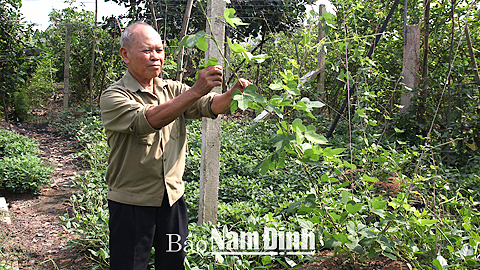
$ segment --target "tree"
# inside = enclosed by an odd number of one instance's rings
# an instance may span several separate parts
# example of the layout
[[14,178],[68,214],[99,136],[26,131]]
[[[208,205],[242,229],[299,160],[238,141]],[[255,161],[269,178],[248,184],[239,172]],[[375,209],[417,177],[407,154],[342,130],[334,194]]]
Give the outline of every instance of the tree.
[[[94,29],[94,12],[72,6],[61,10],[55,9],[49,14],[51,25],[43,32],[37,34],[37,40],[47,51],[51,64],[55,69],[52,80],[57,83],[62,83],[64,78],[65,36],[66,32],[65,30],[67,22],[72,24],[71,52],[70,57],[70,84],[71,98],[73,103],[85,103],[89,100],[90,78],[92,55],[92,47],[94,42],[96,42],[95,57],[95,64],[93,72],[94,83],[93,86],[93,100],[111,83],[117,80],[120,75],[125,68],[118,53],[119,46],[118,41],[120,31],[107,27]],[[95,31],[96,39],[94,37],[93,31]]]
[[[227,8],[233,8],[237,11],[235,15],[244,21],[249,22],[249,25],[240,28],[232,29],[231,33],[234,38],[242,41],[249,37],[255,37],[271,32],[289,31],[294,29],[302,24],[307,4],[313,4],[316,0],[254,0],[250,1],[244,0],[227,1]],[[128,8],[129,12],[123,17],[134,21],[143,20],[153,25],[151,13],[151,5],[155,10],[155,17],[159,26],[166,32],[166,39],[171,40],[178,38],[181,28],[187,0],[167,0],[163,1],[153,0],[111,0]],[[199,31],[204,28],[206,22],[203,10],[206,5],[206,1],[196,1],[192,10],[190,26],[189,25],[190,33]],[[153,5],[149,4],[153,1]],[[200,8],[202,4],[204,8]]]
[[4,116],[7,121],[9,120],[9,113],[12,109],[12,116],[18,119],[23,118],[28,110],[29,105],[28,97],[23,94],[14,94],[20,90],[19,85],[25,83],[27,79],[31,76],[41,56],[41,51],[33,47],[30,41],[31,34],[33,33],[32,27],[24,22],[20,12],[21,0],[5,0],[0,3],[0,93],[2,101],[1,108],[3,106]]

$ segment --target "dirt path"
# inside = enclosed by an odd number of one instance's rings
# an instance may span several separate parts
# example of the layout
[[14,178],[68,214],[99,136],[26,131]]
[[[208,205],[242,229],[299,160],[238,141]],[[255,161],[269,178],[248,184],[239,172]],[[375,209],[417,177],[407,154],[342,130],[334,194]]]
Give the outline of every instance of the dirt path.
[[80,248],[68,247],[68,241],[75,237],[64,230],[60,217],[66,214],[70,208],[69,199],[72,193],[71,183],[76,174],[80,174],[83,171],[77,155],[76,143],[72,140],[61,136],[56,132],[48,128],[47,124],[23,123],[17,123],[9,126],[4,123],[0,123],[0,128],[13,130],[22,135],[36,139],[43,154],[43,160],[52,165],[55,171],[49,185],[44,187],[42,195],[35,197],[27,195],[2,194],[0,190],[0,197],[5,197],[10,211],[11,225],[0,221],[0,261],[5,260],[12,266],[22,269],[89,269]]

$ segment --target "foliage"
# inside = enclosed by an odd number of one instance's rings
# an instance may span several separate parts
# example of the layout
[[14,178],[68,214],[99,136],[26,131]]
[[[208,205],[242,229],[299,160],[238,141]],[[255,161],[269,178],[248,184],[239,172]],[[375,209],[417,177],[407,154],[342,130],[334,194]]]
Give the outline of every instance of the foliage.
[[[21,5],[21,0],[7,0],[0,3],[0,70],[3,70],[0,74],[0,95],[2,99],[2,105],[4,112],[4,117],[7,118],[10,110],[14,107],[16,117],[24,118],[25,116],[22,111],[27,108],[23,101],[26,100],[24,95],[19,95],[15,96],[15,93],[21,90],[21,84],[25,83],[33,72],[41,56],[41,51],[33,46],[30,41],[32,31],[31,26],[25,24],[21,15],[18,11]],[[22,101],[15,100],[22,97]]]
[[19,269],[8,264],[7,263],[5,260],[1,260],[3,261],[0,261],[0,270],[17,270]]
[[37,194],[41,192],[41,187],[48,183],[49,176],[53,173],[53,169],[42,162],[41,158],[37,155],[40,153],[34,140],[17,134],[13,132],[4,130],[0,130],[0,186],[3,189],[16,193],[30,193]]
[[26,92],[16,92],[13,94],[14,100],[14,109],[12,113],[12,118],[19,121],[23,121],[27,120],[28,115],[27,114],[31,107],[31,102]]
[[[304,228],[315,231],[317,242],[316,250],[331,249],[336,254],[346,254],[349,261],[365,264],[371,259],[382,255],[405,262],[411,269],[478,269],[480,180],[478,100],[478,87],[471,83],[473,74],[466,47],[460,44],[457,58],[450,49],[463,36],[463,24],[471,25],[473,43],[478,45],[478,7],[462,1],[451,7],[448,1],[432,1],[429,73],[425,89],[430,92],[426,101],[415,95],[412,107],[405,113],[400,113],[399,97],[402,92],[411,91],[401,85],[403,12],[395,12],[371,58],[366,57],[376,31],[388,12],[392,2],[352,1],[332,1],[337,12],[320,17],[312,11],[306,19],[307,25],[270,35],[257,56],[232,39],[226,41],[234,54],[231,69],[244,60],[249,66],[236,75],[255,79],[255,84],[235,93],[231,113],[238,113],[237,108],[249,115],[267,111],[270,118],[265,122],[224,120],[223,129],[219,215],[219,227],[231,230],[257,230],[263,227],[284,227],[293,230]],[[63,217],[67,227],[81,235],[77,243],[85,247],[98,266],[108,264],[106,200],[106,188],[103,179],[108,150],[98,116],[94,114],[64,115],[58,119],[58,126],[76,136],[85,149],[82,154],[92,169],[78,179],[79,194],[72,197],[73,217]],[[280,255],[264,256],[216,256],[193,248],[188,256],[188,269],[238,269],[292,267],[309,262],[312,258]],[[191,222],[196,219],[200,153],[200,129],[197,122],[188,124],[189,151],[185,181]],[[304,80],[304,74],[317,69],[316,53],[323,50],[326,54],[326,93],[317,93],[315,80]],[[225,12],[225,19],[239,32],[255,32],[256,21],[244,18],[239,7]],[[354,90],[349,106],[332,137],[327,140],[323,134],[329,127],[349,88]],[[179,43],[191,50],[205,50],[206,31],[195,31]],[[211,235],[212,225],[198,226],[191,223],[191,243],[198,243]],[[425,7],[423,1],[409,2],[409,23],[420,22]],[[113,80],[120,66],[112,52],[108,66],[102,68],[109,80]],[[62,30],[58,29],[50,41],[59,56]],[[317,42],[318,21],[323,22],[328,38]],[[138,16],[146,16],[148,5],[144,10],[131,9]],[[81,78],[85,78],[86,66],[79,65]],[[110,37],[115,37],[113,29],[105,29]],[[89,37],[80,43],[87,48]],[[248,26],[239,25],[240,21],[251,22]],[[62,66],[59,57],[53,66]],[[184,7],[179,5],[168,12]],[[418,94],[420,89],[411,89]]]
[[[301,26],[306,8],[306,5],[313,4],[313,0],[282,0],[252,1],[233,0],[226,1],[229,8],[233,8],[237,12],[235,16],[243,20],[249,22],[248,26],[241,28],[231,28],[231,36],[238,40],[244,40],[249,37],[254,37],[268,34],[274,32],[288,31],[297,27]],[[187,0],[182,0],[173,4],[168,2],[156,1],[152,1],[155,11],[155,16],[159,27],[158,31],[167,35],[164,39],[169,40],[178,39],[182,25]],[[142,0],[131,1],[129,0],[112,0],[129,8],[128,14],[123,17],[133,21],[145,21],[153,25],[150,1]],[[203,9],[200,5],[206,5],[206,1],[194,1],[194,5],[192,9],[189,25],[190,32],[196,32],[204,28],[206,24],[205,16]],[[162,29],[165,25],[167,29]]]
[[[61,10],[53,9],[49,16],[51,24],[44,32],[37,32],[34,38],[37,47],[42,48],[48,55],[48,60],[41,63],[27,89],[35,98],[36,103],[43,104],[51,98],[55,99],[64,93],[55,92],[60,89],[59,85],[63,85],[64,78],[66,23],[72,23],[71,34],[70,69],[70,87],[72,104],[81,104],[90,99],[90,94],[94,100],[99,96],[102,90],[115,81],[120,77],[125,67],[118,53],[119,46],[118,42],[120,31],[98,28],[93,29],[94,23],[93,12],[73,6]],[[93,92],[89,94],[90,84],[90,71],[92,48],[95,44],[95,65],[93,77]]]
[[[238,106],[241,110],[252,109],[258,112],[264,110],[274,117],[278,127],[276,135],[269,141],[274,148],[260,166],[261,171],[266,172],[271,169],[283,168],[290,157],[300,164],[314,191],[301,200],[291,204],[286,213],[295,214],[303,220],[303,227],[317,229],[322,246],[350,256],[352,260],[364,263],[367,258],[375,258],[381,254],[392,259],[402,256],[410,267],[426,267],[433,264],[437,269],[442,269],[452,263],[458,268],[478,267],[475,251],[479,239],[477,234],[471,231],[476,225],[472,225],[469,218],[473,217],[474,223],[478,222],[478,211],[474,200],[457,208],[456,202],[452,204],[453,209],[445,210],[451,215],[444,215],[444,209],[438,208],[437,191],[448,199],[453,195],[436,189],[445,185],[438,173],[435,162],[436,157],[432,152],[432,164],[428,167],[418,167],[404,175],[402,165],[414,158],[422,159],[426,151],[430,152],[435,148],[425,147],[417,152],[400,149],[398,156],[396,146],[386,151],[376,142],[381,140],[375,135],[372,141],[367,134],[362,136],[358,148],[352,145],[352,129],[350,125],[350,162],[341,159],[341,154],[347,149],[322,146],[329,144],[325,137],[316,133],[317,127],[313,125],[304,125],[304,121],[298,115],[314,118],[313,109],[323,107],[322,103],[301,96],[299,78],[292,70],[280,71],[281,78],[268,86],[273,90],[283,91],[282,95],[274,95],[269,100],[258,94],[256,85],[250,85],[242,92],[233,93],[232,113]],[[362,82],[362,86],[353,120],[375,132],[377,121],[366,113],[368,109],[375,112],[375,108],[368,107],[371,99],[377,97],[370,89],[369,84]],[[447,241],[461,231],[461,236],[457,242],[449,241],[448,247],[442,251],[437,246],[438,238]],[[390,181],[399,182],[392,193],[383,193],[378,187],[383,183],[387,188]],[[434,197],[425,196],[419,190],[432,189]],[[454,221],[460,216],[463,221],[463,231]],[[357,154],[360,158],[361,170],[357,169]],[[465,207],[472,210],[459,212],[455,210]],[[231,48],[240,52],[237,45],[229,44]],[[397,133],[403,133],[401,129],[395,128]],[[421,211],[416,207],[425,208]],[[448,229],[442,230],[446,225]]]

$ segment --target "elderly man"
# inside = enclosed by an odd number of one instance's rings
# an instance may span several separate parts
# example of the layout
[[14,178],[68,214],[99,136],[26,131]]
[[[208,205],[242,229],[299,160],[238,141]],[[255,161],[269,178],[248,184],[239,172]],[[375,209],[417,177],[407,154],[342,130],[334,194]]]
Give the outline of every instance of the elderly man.
[[[126,28],[121,37],[120,54],[127,66],[127,70],[123,77],[103,92],[100,101],[101,114],[110,149],[106,178],[108,186],[108,203],[110,215],[110,265],[112,270],[127,269],[146,269],[149,261],[152,245],[155,249],[155,267],[159,270],[171,269],[175,270],[184,269],[185,247],[188,231],[188,222],[182,177],[185,165],[186,143],[185,118],[215,117],[228,110],[233,91],[237,89],[241,90],[251,82],[241,79],[230,90],[223,94],[209,93],[213,88],[222,84],[222,68],[218,66],[211,66],[201,70],[194,85],[190,87],[175,81],[157,78],[163,67],[165,56],[161,38],[155,29],[144,23],[136,23]],[[178,248],[179,243],[184,246]]]

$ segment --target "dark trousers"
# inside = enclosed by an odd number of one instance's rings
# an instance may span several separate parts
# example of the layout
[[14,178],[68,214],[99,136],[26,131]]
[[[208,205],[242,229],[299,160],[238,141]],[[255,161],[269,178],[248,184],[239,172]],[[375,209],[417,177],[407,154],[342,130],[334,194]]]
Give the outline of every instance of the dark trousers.
[[173,206],[169,206],[167,195],[165,194],[161,207],[152,207],[128,205],[108,200],[110,216],[109,224],[110,230],[110,270],[147,270],[149,259],[151,254],[152,246],[155,248],[155,270],[180,270],[184,269],[184,263],[186,252],[186,242],[188,234],[188,221],[186,204],[183,197],[178,200]]

